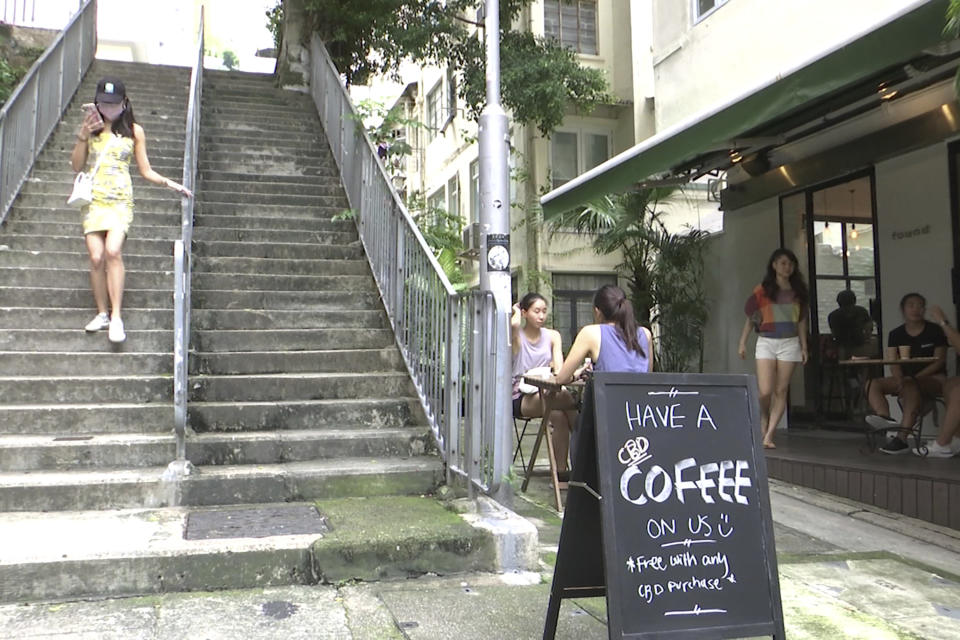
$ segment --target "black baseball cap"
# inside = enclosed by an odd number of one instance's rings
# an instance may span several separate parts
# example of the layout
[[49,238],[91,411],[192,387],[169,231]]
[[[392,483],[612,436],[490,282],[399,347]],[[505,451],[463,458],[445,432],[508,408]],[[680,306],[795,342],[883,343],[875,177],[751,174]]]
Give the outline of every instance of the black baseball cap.
[[95,102],[106,104],[116,104],[121,103],[126,96],[124,84],[118,79],[110,77],[105,77],[99,81],[96,91]]

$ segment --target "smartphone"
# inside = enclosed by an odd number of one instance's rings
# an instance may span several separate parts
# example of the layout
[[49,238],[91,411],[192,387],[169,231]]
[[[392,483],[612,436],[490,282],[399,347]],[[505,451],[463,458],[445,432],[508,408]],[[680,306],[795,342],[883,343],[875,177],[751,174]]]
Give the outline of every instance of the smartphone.
[[95,104],[91,103],[86,103],[81,106],[85,113],[91,113],[94,115],[97,126],[96,132],[102,129],[104,125],[104,123],[101,115]]

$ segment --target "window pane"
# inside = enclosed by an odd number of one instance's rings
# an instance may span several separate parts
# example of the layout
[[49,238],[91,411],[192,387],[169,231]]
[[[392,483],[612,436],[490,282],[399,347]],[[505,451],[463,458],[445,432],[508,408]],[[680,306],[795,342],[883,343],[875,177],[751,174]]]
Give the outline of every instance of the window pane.
[[848,229],[848,268],[850,276],[864,276],[871,277],[875,276],[874,263],[874,237],[872,225],[859,223],[855,225],[845,225]]
[[578,163],[577,134],[568,132],[554,132],[551,138],[551,166],[553,186],[556,187],[565,183],[574,178],[578,175]]
[[479,178],[479,161],[473,161],[470,166],[470,182],[471,204],[472,222],[479,221],[480,213],[480,201]]
[[831,222],[814,221],[815,269],[818,276],[829,275],[843,275],[843,225],[837,222]]
[[565,3],[560,6],[560,19],[561,23],[560,34],[561,45],[577,50],[578,46],[578,11],[576,3],[572,4]]
[[579,37],[580,43],[579,52],[585,54],[590,54],[594,55],[598,53],[597,48],[596,4],[595,2],[582,1],[580,5],[580,14]]
[[447,212],[454,216],[459,217],[460,213],[459,190],[458,178],[455,176],[448,181],[447,190]]
[[697,0],[697,17],[701,16],[713,9],[716,5],[716,0]]
[[544,0],[544,33],[546,37],[558,38],[560,33],[559,8],[559,0]]
[[[830,331],[827,319],[830,312],[837,308],[836,298],[838,293],[843,290],[848,288],[846,281],[841,279],[835,280],[817,279],[817,309],[818,331],[822,334],[830,334]],[[858,293],[858,304],[860,300],[860,296]]]
[[609,138],[605,135],[587,134],[584,136],[585,150],[585,162],[584,171],[587,171],[597,166],[610,158],[609,149]]

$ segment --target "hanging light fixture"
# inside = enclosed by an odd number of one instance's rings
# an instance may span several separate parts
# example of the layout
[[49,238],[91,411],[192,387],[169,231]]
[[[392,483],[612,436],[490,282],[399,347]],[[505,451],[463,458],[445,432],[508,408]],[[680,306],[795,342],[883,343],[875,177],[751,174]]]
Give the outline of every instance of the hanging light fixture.
[[[854,188],[849,188],[850,198],[850,214],[851,218],[855,217],[854,196]],[[851,223],[851,229],[849,234],[852,239],[856,239],[859,235],[856,229],[855,223]]]

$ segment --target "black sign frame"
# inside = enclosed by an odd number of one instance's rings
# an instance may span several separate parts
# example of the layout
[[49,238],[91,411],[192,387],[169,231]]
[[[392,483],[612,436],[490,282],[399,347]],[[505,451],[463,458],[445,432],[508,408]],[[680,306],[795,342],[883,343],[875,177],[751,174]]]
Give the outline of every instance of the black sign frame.
[[[608,638],[619,640],[719,639],[769,635],[779,640],[785,637],[765,460],[760,444],[758,392],[754,375],[717,374],[635,374],[599,372],[585,394],[574,464],[543,638],[554,638],[562,598],[607,595]],[[734,602],[733,622],[723,620],[728,611],[705,608],[702,615],[693,611],[671,611],[670,624],[658,617],[659,624],[640,625],[634,615],[623,615],[626,593],[619,574],[625,572],[620,542],[627,537],[617,524],[618,508],[621,515],[621,528],[630,526],[623,511],[633,507],[620,496],[620,485],[614,483],[614,472],[628,463],[617,459],[614,445],[619,443],[624,433],[623,405],[610,407],[612,396],[623,398],[623,387],[630,387],[631,398],[642,390],[666,397],[692,395],[694,388],[715,399],[719,393],[726,403],[719,413],[729,416],[732,410],[738,422],[733,444],[723,443],[727,456],[734,447],[737,459],[745,459],[752,467],[752,489],[746,489],[756,500],[733,520],[746,525],[728,542],[736,548],[748,542],[747,553],[757,544],[755,554],[746,558],[739,554],[737,571],[750,561],[763,562],[762,567],[747,564],[750,580],[735,587],[748,592]],[[659,443],[669,450],[680,436],[663,431]],[[658,450],[657,429],[642,433],[649,441],[651,453]],[[715,452],[692,451],[702,461]],[[613,421],[617,409],[620,433]],[[596,488],[605,499],[590,495]],[[637,547],[636,536],[630,535],[631,545]],[[723,563],[729,562],[724,550]]]

